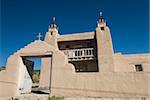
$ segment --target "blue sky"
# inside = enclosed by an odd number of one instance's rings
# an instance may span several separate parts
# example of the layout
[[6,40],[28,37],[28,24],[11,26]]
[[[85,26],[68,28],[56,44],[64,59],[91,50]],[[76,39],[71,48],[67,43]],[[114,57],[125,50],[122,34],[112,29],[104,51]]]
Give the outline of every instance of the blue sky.
[[19,49],[23,47],[29,43],[37,39],[36,35],[38,32],[42,32],[43,37],[48,29],[48,26],[50,23],[53,16],[55,16],[59,29],[60,34],[66,34],[79,32],[94,31],[96,26],[96,22],[99,17],[99,12],[102,11],[103,15],[107,22],[107,24],[110,28],[113,41],[114,51],[117,52],[121,52],[124,54],[141,53],[145,53],[149,52],[149,4],[148,0],[1,0],[1,23],[0,34],[1,38],[0,45],[1,43],[0,52],[1,52],[0,59],[0,66],[5,65],[8,56]]

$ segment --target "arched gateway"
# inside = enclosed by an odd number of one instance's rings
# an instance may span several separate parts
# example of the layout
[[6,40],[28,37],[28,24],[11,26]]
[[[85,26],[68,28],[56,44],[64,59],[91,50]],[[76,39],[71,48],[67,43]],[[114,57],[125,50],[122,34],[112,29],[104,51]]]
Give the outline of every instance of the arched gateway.
[[[37,40],[33,42],[22,48],[9,57],[7,61],[6,70],[0,74],[3,75],[3,76],[0,82],[1,88],[5,89],[7,91],[2,91],[1,94],[2,95],[6,96],[10,94],[10,96],[19,94],[24,93],[30,93],[31,91],[32,84],[32,80],[30,75],[30,71],[32,71],[32,66],[28,66],[31,65],[32,65],[30,61],[26,60],[26,58],[40,57],[44,62],[44,60],[46,61],[47,59],[46,65],[47,63],[47,68],[41,68],[40,81],[40,85],[39,83],[40,88],[46,88],[50,89],[51,82],[50,82],[52,74],[53,73],[50,73],[52,69],[52,64],[57,65],[55,60],[52,60],[59,57],[59,64],[62,66],[66,65],[67,63],[67,60],[65,55],[61,52],[56,49],[45,42],[40,40]],[[70,67],[71,65],[68,64]]]
[[[37,40],[22,48],[8,58],[6,66],[6,70],[0,72],[0,97],[5,96],[12,96],[19,95],[23,93],[30,93],[32,84],[31,75],[32,68],[33,64],[26,58],[38,57],[42,59],[42,65],[41,69],[39,87],[42,89],[48,89],[50,94],[50,95],[61,96],[71,96],[102,97],[145,97],[150,96],[149,94],[150,86],[149,82],[150,78],[149,76],[150,68],[149,69],[150,64],[149,60],[150,54],[123,55],[120,53],[114,53],[113,48],[110,31],[102,15],[101,15],[96,27],[95,31],[82,33],[61,35],[58,32],[57,26],[54,19],[45,37],[45,41]],[[39,34],[39,38],[41,37]]]

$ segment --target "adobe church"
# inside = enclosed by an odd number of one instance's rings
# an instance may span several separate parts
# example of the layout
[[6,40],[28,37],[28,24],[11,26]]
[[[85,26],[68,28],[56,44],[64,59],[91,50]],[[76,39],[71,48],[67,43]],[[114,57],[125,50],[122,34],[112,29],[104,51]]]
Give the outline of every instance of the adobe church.
[[128,54],[124,55],[120,53],[114,53],[112,41],[110,32],[109,28],[106,24],[105,20],[101,14],[96,27],[92,32],[75,33],[60,35],[54,17],[52,23],[49,27],[49,29],[46,33],[44,41],[40,40],[41,35],[39,33],[39,40],[34,40],[36,41],[30,43],[26,46],[15,52],[11,55],[9,57],[6,64],[6,70],[0,71],[0,97],[11,96],[16,96],[27,93],[31,92],[33,81],[32,83],[32,78],[34,62],[31,61],[27,58],[41,58],[41,65],[39,85],[38,89],[44,90],[48,90],[50,95],[69,97],[74,97],[78,96],[83,97],[149,97],[150,95],[150,59],[150,54]]

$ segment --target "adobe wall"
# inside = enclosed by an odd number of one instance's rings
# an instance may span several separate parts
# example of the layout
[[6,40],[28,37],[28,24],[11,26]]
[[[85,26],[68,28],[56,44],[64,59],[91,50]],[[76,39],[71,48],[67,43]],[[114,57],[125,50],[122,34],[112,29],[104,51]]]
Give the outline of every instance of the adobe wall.
[[74,97],[78,96],[93,97],[146,97],[150,96],[149,93],[149,86],[150,88],[149,82],[150,78],[150,74],[146,73],[109,73],[111,72],[105,73],[98,72],[90,73],[74,73],[76,72],[72,70],[73,66],[71,65],[68,66],[68,65],[65,66],[57,64],[57,65],[53,67],[52,82],[51,91],[51,95],[62,96],[69,97],[73,96]]
[[135,66],[137,64],[141,64],[143,68],[143,71],[146,72],[150,72],[150,54],[148,53],[146,54],[132,54],[124,55],[124,56],[128,62],[129,64],[129,66]]
[[150,72],[150,54],[146,53],[148,54],[134,54],[122,55],[121,53],[118,53],[114,54],[114,63],[115,67],[114,68],[115,72],[136,72],[135,67],[136,64],[141,64],[144,72]]

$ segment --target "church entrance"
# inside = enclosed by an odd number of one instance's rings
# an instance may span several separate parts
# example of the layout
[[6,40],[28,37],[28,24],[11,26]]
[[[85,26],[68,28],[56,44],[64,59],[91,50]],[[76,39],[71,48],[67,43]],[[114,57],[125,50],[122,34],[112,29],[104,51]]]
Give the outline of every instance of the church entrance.
[[39,55],[37,56],[22,56],[22,58],[23,62],[26,67],[31,79],[32,79],[32,87],[31,91],[32,93],[43,94],[49,94],[49,92],[51,84],[51,74],[52,76],[51,70],[52,66],[51,61],[52,59],[52,55]]

